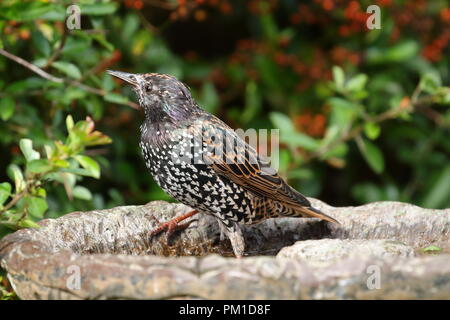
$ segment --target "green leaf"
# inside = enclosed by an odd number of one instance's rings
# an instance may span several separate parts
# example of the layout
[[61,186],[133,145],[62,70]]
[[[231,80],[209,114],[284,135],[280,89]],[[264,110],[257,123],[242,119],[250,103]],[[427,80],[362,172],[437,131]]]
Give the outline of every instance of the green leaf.
[[346,89],[347,89],[350,91],[359,91],[363,90],[366,84],[368,79],[367,75],[363,74],[359,74],[349,80],[346,85]]
[[10,97],[9,96],[5,96],[0,99],[0,115],[1,119],[5,121],[9,119],[14,113],[14,108],[15,104],[14,100]]
[[15,182],[15,189],[16,193],[18,193],[22,192],[25,188],[26,183],[25,183],[23,175],[21,170],[17,165],[13,164],[11,164],[8,168],[7,172],[9,177]]
[[348,150],[348,145],[344,143],[341,143],[326,151],[321,157],[322,159],[326,159],[334,157],[343,157],[347,154]]
[[42,219],[45,212],[48,208],[48,206],[47,202],[44,198],[31,196],[25,198],[25,202],[28,207],[28,211],[31,216],[38,219]]
[[68,131],[72,131],[71,130],[74,126],[74,121],[72,116],[70,115],[69,114],[66,118],[66,126]]
[[285,114],[278,112],[271,112],[269,116],[270,119],[276,128],[279,128],[281,132],[285,131],[294,132],[295,130],[294,126],[290,118]]
[[22,219],[18,224],[19,227],[26,228],[40,228],[40,225],[33,221],[29,219]]
[[367,60],[369,64],[394,63],[402,63],[416,56],[419,50],[418,43],[414,40],[408,40],[387,48],[370,48],[367,52]]
[[409,59],[417,55],[418,51],[419,51],[418,42],[414,40],[409,40],[399,44],[388,49],[386,55],[389,61],[396,61],[401,62]]
[[70,165],[69,161],[60,159],[58,160],[52,160],[52,163],[55,167],[66,168],[70,167]]
[[245,97],[245,109],[243,113],[241,118],[244,123],[245,123],[253,119],[253,117],[257,114],[260,109],[261,111],[261,99],[260,95],[258,91],[258,87],[254,81],[249,81],[246,86]]
[[449,200],[450,194],[450,165],[447,165],[442,171],[438,178],[428,190],[424,199],[421,206],[428,208],[438,208],[444,204]]
[[82,186],[76,186],[73,190],[73,196],[76,198],[84,200],[91,200],[92,198],[92,193],[86,188]]
[[297,147],[301,147],[308,150],[315,150],[319,147],[319,142],[315,139],[303,133],[297,132],[290,118],[286,115],[282,113],[278,112],[272,112],[269,116],[275,127],[280,128],[280,140],[292,146]]
[[304,149],[308,150],[315,151],[320,145],[319,141],[303,133],[298,132],[284,131],[286,132],[281,131],[280,136],[280,140],[285,143],[291,146],[304,148]]
[[321,142],[321,147],[323,147],[327,145],[337,138],[339,134],[339,127],[336,125],[330,125],[326,130],[325,135]]
[[370,122],[368,122],[364,124],[364,131],[366,135],[369,139],[374,140],[380,135],[381,130],[380,126],[376,123]]
[[65,88],[62,95],[60,94],[57,95],[57,98],[62,104],[69,105],[74,101],[72,100],[82,100],[86,97],[87,93],[87,92],[79,88],[70,87],[66,87],[68,88]]
[[337,89],[343,89],[345,80],[345,75],[343,69],[339,66],[333,66],[332,71],[333,75],[333,79]]
[[216,90],[214,86],[211,82],[206,82],[203,86],[202,88],[200,104],[201,104],[203,108],[209,112],[214,113],[217,108],[219,105],[219,99]]
[[19,143],[20,148],[27,162],[38,159],[40,159],[40,155],[39,152],[35,151],[33,148],[33,144],[32,140],[28,139],[21,139]]
[[[55,172],[48,174],[48,178],[51,180],[58,182],[64,185],[65,190],[69,198],[69,200],[72,196],[72,190],[76,183],[76,175],[75,175],[71,173],[63,172],[64,171],[68,169],[62,169],[57,172]],[[85,169],[81,169],[79,170],[83,170]]]
[[[265,13],[267,14],[262,14],[260,17],[260,21],[263,33],[266,39],[271,42],[275,40],[276,39],[278,34],[277,25],[272,15]],[[263,1],[257,3],[260,7],[262,12],[268,12],[268,8],[269,4]]]
[[438,252],[443,250],[439,247],[434,245],[429,245],[431,246],[428,246],[422,249],[423,252]]
[[41,198],[45,198],[47,194],[46,190],[43,188],[39,188],[35,191],[35,195],[41,197]]
[[337,97],[332,97],[328,100],[332,107],[338,107],[343,108],[352,109],[356,108],[356,105],[354,103],[343,98]]
[[377,146],[366,140],[361,140],[362,142],[358,144],[359,148],[365,159],[374,172],[378,174],[380,174],[384,169],[384,159],[383,155],[381,151]]
[[[134,55],[138,56],[142,54],[146,48],[151,39],[151,34],[146,30],[141,30],[132,36],[133,42],[131,46],[131,51]],[[158,67],[157,72],[162,73],[168,73],[174,76],[180,77],[182,71],[180,70],[179,66],[175,63],[170,64],[164,63]]]
[[35,1],[31,1],[29,2],[16,2],[9,7],[9,10],[5,10],[5,12],[1,12],[10,20],[23,21],[30,21],[40,19],[44,20],[48,19],[53,20],[63,20],[65,12],[63,6],[59,6],[53,3],[46,3]]
[[12,188],[10,184],[6,182],[2,183],[0,183],[0,207],[1,207],[11,194],[11,192]]
[[267,87],[272,88],[275,92],[282,87],[278,77],[280,73],[280,70],[273,60],[267,55],[257,55],[255,58],[255,64],[263,82]]
[[37,174],[42,173],[46,173],[52,170],[53,166],[48,159],[36,159],[38,160],[33,160],[27,163],[27,172]]
[[82,167],[88,171],[90,176],[91,176],[98,179],[100,176],[100,167],[98,163],[93,159],[87,156],[83,155],[78,155],[74,157],[79,163]]
[[130,12],[126,16],[123,22],[123,26],[121,30],[121,35],[120,35],[122,39],[131,39],[136,32],[140,25],[140,22],[138,16]]
[[112,14],[116,11],[117,7],[116,3],[110,2],[112,3],[104,3],[84,4],[80,4],[80,9],[82,14],[85,15],[107,15]]
[[44,145],[45,155],[46,153],[47,158],[51,158],[53,156],[55,149],[53,146],[49,145]]
[[313,174],[312,170],[308,169],[304,169],[298,168],[299,169],[290,170],[289,173],[289,179],[311,179],[313,178]]
[[41,32],[37,31],[32,33],[32,38],[33,44],[39,51],[43,56],[47,57],[50,55],[51,51],[50,45],[48,41]]
[[77,66],[74,65],[74,64],[67,62],[57,61],[52,64],[53,67],[64,73],[68,76],[76,79],[80,79],[81,77],[81,73]]
[[59,170],[59,171],[63,173],[69,173],[74,175],[78,175],[92,177],[91,173],[87,170],[82,168],[63,168]]
[[108,74],[105,74],[102,79],[102,87],[106,92],[110,91],[114,88],[114,84],[113,77]]
[[[42,89],[43,85],[44,87],[47,82],[48,84],[47,80],[41,78],[31,77],[24,80],[21,80],[13,82],[6,87],[5,91],[11,94],[16,95],[21,93],[26,92],[31,89],[38,89],[36,88]],[[53,84],[51,85],[55,85],[59,86],[60,84],[51,83]]]
[[430,94],[435,94],[442,84],[442,81],[438,73],[427,73],[422,76],[422,77],[419,84],[420,88],[424,91]]
[[94,39],[98,42],[104,47],[108,50],[112,52],[114,49],[114,45],[108,42],[103,34],[96,34],[92,35],[93,40]]
[[446,91],[448,92],[444,92],[441,94],[441,98],[440,103],[444,105],[449,105],[450,103],[450,90]]
[[113,93],[107,93],[104,97],[105,101],[111,102],[119,104],[124,104],[128,102],[128,98],[122,95],[117,94]]
[[332,108],[331,112],[331,116],[330,120],[331,124],[336,126],[341,129],[345,128],[350,127],[357,115],[358,110],[357,106],[353,103],[342,98],[337,97],[333,97],[327,100]]

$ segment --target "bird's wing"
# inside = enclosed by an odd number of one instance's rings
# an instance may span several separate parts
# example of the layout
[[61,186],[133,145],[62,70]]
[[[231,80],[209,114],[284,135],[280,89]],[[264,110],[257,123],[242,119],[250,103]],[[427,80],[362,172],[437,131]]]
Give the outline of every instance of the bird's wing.
[[[295,209],[308,216],[320,218],[332,222],[337,222],[336,220],[311,207],[310,202],[301,194],[286,183],[270,165],[270,161],[260,156],[255,149],[239,137],[232,129],[227,126],[220,120],[215,117],[209,121],[204,121],[202,125],[202,134],[209,152],[204,152],[203,157],[210,167],[219,174],[231,180],[245,189],[257,195],[269,198],[280,202]],[[205,132],[211,137],[205,136]]]

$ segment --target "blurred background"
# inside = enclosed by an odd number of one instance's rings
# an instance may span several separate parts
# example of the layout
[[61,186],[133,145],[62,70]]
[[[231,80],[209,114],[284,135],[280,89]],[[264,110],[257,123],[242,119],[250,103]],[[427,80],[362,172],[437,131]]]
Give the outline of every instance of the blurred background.
[[[171,200],[153,181],[146,169],[138,147],[139,127],[143,119],[132,91],[105,74],[106,68],[137,73],[154,72],[171,74],[188,84],[200,105],[235,128],[281,128],[280,174],[305,195],[318,198],[334,206],[348,206],[383,200],[403,201],[429,208],[450,207],[450,88],[450,9],[446,0],[424,1],[381,0],[363,1],[335,0],[296,1],[292,0],[248,1],[219,0],[29,1],[4,0],[0,2],[0,206],[0,233],[4,234],[17,227],[32,225],[33,221],[78,210],[100,209],[129,204],[142,204],[155,199]],[[366,9],[370,4],[380,7],[380,29],[368,30]],[[80,7],[80,29],[68,30],[65,19],[74,12],[67,9],[73,2]],[[95,128],[113,140],[92,132],[94,122]],[[68,18],[73,26],[78,21]]]

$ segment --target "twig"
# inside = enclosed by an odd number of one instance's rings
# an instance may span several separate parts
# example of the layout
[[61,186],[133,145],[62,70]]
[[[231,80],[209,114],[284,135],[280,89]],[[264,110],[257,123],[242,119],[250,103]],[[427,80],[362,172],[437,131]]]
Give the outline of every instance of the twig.
[[8,52],[3,49],[0,49],[0,54],[6,57],[27,68],[44,78],[53,82],[59,83],[63,83],[64,81],[63,79],[55,77],[49,74],[43,70],[36,66],[23,59]]
[[28,193],[27,190],[25,190],[20,193],[15,195],[11,201],[1,210],[0,209],[0,214],[1,214],[7,211],[19,201],[24,196]]
[[430,107],[422,106],[417,107],[418,112],[421,112],[432,121],[437,125],[440,127],[449,128],[450,128],[450,121],[446,121],[445,117],[443,116],[438,112],[434,110]]
[[26,182],[24,190],[19,193],[14,195],[10,202],[1,209],[3,210],[0,210],[0,214],[1,214],[7,211],[12,207],[20,200],[26,195],[29,193],[29,188],[33,186],[36,182],[35,180],[30,180]]
[[[56,83],[63,83],[74,86],[94,94],[101,96],[104,96],[108,93],[104,90],[88,86],[78,81],[74,80],[65,79],[56,77],[50,74],[38,67],[23,59],[8,52],[3,49],[0,49],[0,54],[6,57],[27,68],[37,74],[43,78]],[[140,106],[133,102],[129,101],[124,104],[137,110],[140,110]]]
[[420,83],[416,86],[416,87],[411,97],[411,103],[414,104],[416,103],[420,94],[422,89]]

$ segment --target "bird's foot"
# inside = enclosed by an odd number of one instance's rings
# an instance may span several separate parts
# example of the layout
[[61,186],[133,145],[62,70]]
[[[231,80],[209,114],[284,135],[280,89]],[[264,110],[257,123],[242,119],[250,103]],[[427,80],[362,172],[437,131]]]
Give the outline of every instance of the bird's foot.
[[235,255],[235,257],[239,259],[243,257],[245,249],[245,243],[243,234],[240,225],[236,223],[233,223],[233,225],[227,228],[226,226],[221,223],[223,222],[219,222],[220,230],[221,231],[220,240],[222,241],[225,236],[228,237],[231,243],[233,251]]
[[227,231],[225,225],[224,225],[220,222],[218,222],[219,227],[220,231],[220,241],[223,241],[227,239]]
[[184,223],[180,224],[180,222],[198,213],[198,211],[196,210],[192,210],[180,216],[163,223],[159,223],[161,224],[156,228],[149,232],[150,237],[152,237],[164,231],[166,231],[166,239],[167,241],[169,237],[173,232],[186,229],[193,221],[192,219],[191,221]]

